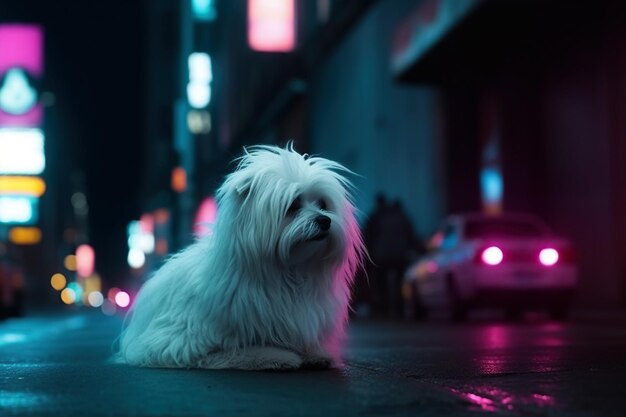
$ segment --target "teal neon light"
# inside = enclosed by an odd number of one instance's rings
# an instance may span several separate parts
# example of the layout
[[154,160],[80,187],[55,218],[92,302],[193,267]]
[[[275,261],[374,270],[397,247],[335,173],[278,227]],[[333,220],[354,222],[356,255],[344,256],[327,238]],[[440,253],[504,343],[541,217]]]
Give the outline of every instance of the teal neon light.
[[0,109],[7,113],[14,115],[21,115],[26,113],[34,107],[37,101],[37,92],[30,84],[25,72],[19,68],[14,68],[7,71],[3,84],[0,87]]

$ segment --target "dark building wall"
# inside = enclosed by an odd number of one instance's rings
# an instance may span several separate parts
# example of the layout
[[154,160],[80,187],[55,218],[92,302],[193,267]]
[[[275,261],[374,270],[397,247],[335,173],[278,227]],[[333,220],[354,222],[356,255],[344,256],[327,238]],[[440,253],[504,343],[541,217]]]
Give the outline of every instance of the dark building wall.
[[613,165],[611,135],[623,135],[614,118],[620,118],[619,114],[612,114],[610,107],[614,95],[621,94],[614,88],[624,83],[624,74],[611,74],[612,57],[623,53],[626,42],[626,37],[621,36],[621,42],[607,50],[608,39],[603,32],[588,34],[594,43],[581,43],[581,48],[571,52],[569,56],[556,56],[552,67],[546,72],[543,90],[543,103],[547,168],[546,214],[558,230],[567,234],[574,240],[579,256],[581,277],[580,298],[584,304],[615,304],[622,301],[624,282],[619,259],[626,255],[623,251],[619,251],[615,244],[615,234],[624,234],[612,214],[611,203],[613,196],[625,192],[612,183],[611,173]]
[[311,151],[339,160],[364,176],[355,180],[360,192],[357,204],[367,213],[371,207],[373,194],[382,189],[402,200],[423,234],[432,230],[446,213],[480,209],[479,175],[482,151],[490,132],[485,132],[485,120],[494,118],[504,181],[503,209],[510,211],[529,211],[545,219],[555,232],[574,241],[580,268],[579,306],[623,306],[626,287],[626,220],[626,121],[622,114],[626,98],[626,31],[621,27],[626,8],[618,2],[578,3],[575,8],[556,1],[547,9],[538,2],[516,3],[511,7],[491,1],[441,42],[446,46],[433,51],[427,67],[416,66],[416,71],[428,68],[427,87],[416,78],[413,85],[394,84],[389,69],[392,32],[409,10],[419,6],[419,1],[378,2],[321,66],[311,85]]
[[390,71],[391,38],[394,26],[414,1],[384,1],[376,3],[322,64],[313,79],[310,90],[311,98],[311,151],[339,161],[362,176],[353,179],[358,189],[357,205],[365,214],[371,211],[375,194],[383,190],[391,199],[400,199],[417,227],[417,231],[424,237],[438,226],[445,211],[443,150],[440,114],[441,95],[431,88],[396,84]]
[[474,88],[451,88],[442,90],[442,142],[444,146],[440,162],[444,168],[444,180],[441,192],[445,193],[447,203],[444,214],[478,211],[480,207],[479,175],[481,156],[481,144],[489,137],[487,132],[483,134],[481,121],[483,117],[480,110],[480,98],[476,93]]
[[180,34],[179,36],[179,8],[177,4],[164,0],[144,0],[142,6],[146,13],[145,22],[145,76],[143,80],[143,154],[148,155],[143,164],[142,187],[143,209],[152,209],[156,206],[166,204],[170,186],[169,182],[171,169],[179,163],[172,151],[173,131],[173,103],[178,94],[176,88],[180,75],[178,69]]

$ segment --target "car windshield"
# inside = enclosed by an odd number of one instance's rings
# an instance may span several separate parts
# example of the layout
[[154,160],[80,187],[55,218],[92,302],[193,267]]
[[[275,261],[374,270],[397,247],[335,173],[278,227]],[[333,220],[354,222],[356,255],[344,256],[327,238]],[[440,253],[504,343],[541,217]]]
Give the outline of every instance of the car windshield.
[[467,222],[465,228],[465,235],[468,239],[488,237],[536,237],[545,236],[548,232],[547,228],[539,222],[529,220],[517,219],[485,219],[481,220],[472,220]]

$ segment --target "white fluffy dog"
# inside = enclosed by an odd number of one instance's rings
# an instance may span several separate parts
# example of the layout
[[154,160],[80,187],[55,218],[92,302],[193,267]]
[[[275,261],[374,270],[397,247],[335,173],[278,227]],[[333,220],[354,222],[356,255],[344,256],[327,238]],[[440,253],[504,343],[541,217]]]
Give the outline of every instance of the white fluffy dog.
[[167,261],[141,289],[119,340],[118,362],[142,366],[222,369],[227,368],[251,370],[309,367],[323,368],[340,365],[339,350],[347,319],[351,284],[356,270],[362,263],[364,249],[349,191],[351,184],[341,173],[349,171],[340,164],[326,159],[298,154],[290,144],[285,148],[270,146],[255,146],[246,150],[240,160],[236,171],[228,175],[217,193],[219,212],[211,235],[201,239]]

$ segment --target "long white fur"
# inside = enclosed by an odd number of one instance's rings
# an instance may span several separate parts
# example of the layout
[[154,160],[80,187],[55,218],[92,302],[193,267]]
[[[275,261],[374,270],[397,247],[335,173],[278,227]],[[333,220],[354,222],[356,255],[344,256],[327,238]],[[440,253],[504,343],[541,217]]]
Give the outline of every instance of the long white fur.
[[[324,367],[341,365],[340,348],[347,320],[351,285],[356,270],[362,263],[364,249],[350,194],[351,183],[341,174],[349,171],[338,163],[326,159],[298,154],[290,144],[286,147],[258,146],[248,148],[240,159],[237,169],[227,177],[217,193],[218,215],[211,235],[201,239],[168,260],[140,290],[119,340],[118,362],[151,367],[197,367],[215,369],[293,369],[302,366]],[[314,240],[321,232],[314,218],[326,214],[331,220],[329,235],[324,239]],[[302,208],[295,213],[287,210],[297,197]],[[327,203],[326,211],[318,205],[321,198]]]

